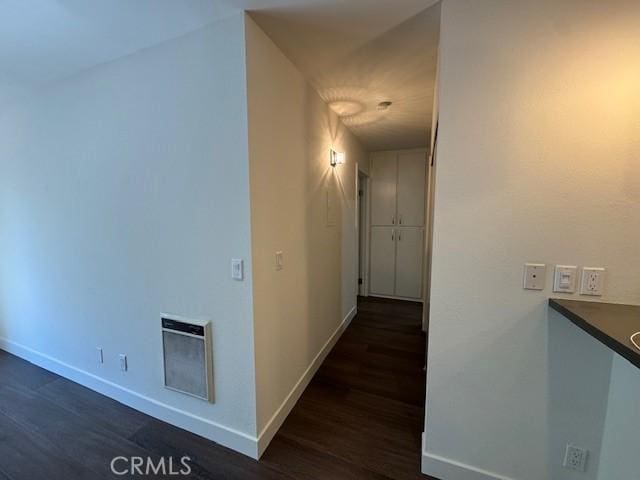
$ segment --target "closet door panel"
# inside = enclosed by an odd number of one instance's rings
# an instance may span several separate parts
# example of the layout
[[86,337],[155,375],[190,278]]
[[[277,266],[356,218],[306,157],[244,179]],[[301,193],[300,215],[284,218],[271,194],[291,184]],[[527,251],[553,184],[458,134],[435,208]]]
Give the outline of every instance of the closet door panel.
[[395,295],[401,297],[420,299],[422,295],[423,263],[424,247],[424,229],[420,227],[402,227],[396,229],[397,250],[396,259],[396,272]]
[[395,278],[395,240],[396,230],[392,227],[371,226],[370,253],[370,285],[369,289],[371,294],[387,295],[391,296],[394,295]]
[[396,198],[397,176],[397,163],[396,159],[397,155],[388,153],[381,152],[372,155],[371,162],[371,225],[393,225],[396,221]]
[[423,150],[418,152],[401,152],[398,156],[397,212],[399,225],[414,226],[423,226],[425,217],[426,162],[426,154]]

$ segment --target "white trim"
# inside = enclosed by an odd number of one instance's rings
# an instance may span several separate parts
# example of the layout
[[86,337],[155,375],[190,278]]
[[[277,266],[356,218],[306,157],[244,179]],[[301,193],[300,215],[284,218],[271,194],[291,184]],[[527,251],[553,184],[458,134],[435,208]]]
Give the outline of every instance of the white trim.
[[258,458],[257,441],[255,437],[205,418],[190,413],[141,394],[56,359],[52,357],[7,339],[0,338],[0,349],[22,358],[36,365],[82,385],[156,418],[201,436],[253,458]]
[[[359,190],[363,191],[362,203],[363,207],[363,212],[358,207],[357,216],[357,223],[359,229],[357,233],[357,253],[358,251],[357,264],[358,278],[362,278],[363,282],[362,285],[358,285],[358,295],[365,297],[369,295],[369,273],[370,255],[369,251],[370,241],[370,182],[371,178],[367,172],[361,171],[358,167],[357,174],[357,192],[358,198],[355,198],[358,206],[360,203]],[[365,181],[360,183],[360,175]]]
[[342,334],[350,324],[357,312],[357,304],[349,312],[316,356],[266,425],[259,434],[257,445],[258,459],[262,455],[306,388],[316,372],[326,357]]
[[369,292],[369,296],[377,298],[392,299],[397,300],[410,301],[418,303],[424,303],[423,299],[421,298],[404,297],[391,295],[386,295],[374,293]]
[[422,437],[422,453],[421,470],[423,474],[444,480],[513,480],[512,478],[503,476],[478,468],[438,455],[432,453],[428,453],[425,449],[425,435],[423,432]]

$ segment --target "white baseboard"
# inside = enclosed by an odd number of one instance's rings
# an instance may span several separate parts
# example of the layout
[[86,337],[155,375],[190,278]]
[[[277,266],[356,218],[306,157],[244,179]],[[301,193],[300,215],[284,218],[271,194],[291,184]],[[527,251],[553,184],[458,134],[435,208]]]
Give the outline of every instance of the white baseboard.
[[421,298],[415,298],[398,296],[369,293],[370,297],[387,299],[396,300],[409,301],[419,303],[424,303],[424,300]]
[[34,364],[158,419],[201,436],[255,459],[259,459],[298,400],[306,387],[328,354],[356,314],[358,308],[354,306],[319,352],[257,438],[253,436],[169,405],[134,391],[25,346],[0,337],[0,348]]
[[173,425],[201,436],[253,458],[258,458],[258,441],[255,437],[161,402],[131,390],[83,370],[79,369],[47,355],[6,339],[0,338],[0,349],[22,358],[36,365],[89,388],[135,409]]
[[354,306],[346,316],[338,327],[324,345],[282,403],[258,436],[258,458],[262,455],[277,432],[291,411],[320,366],[337,341],[356,315],[358,306]]
[[425,441],[423,432],[422,443],[422,454],[421,469],[422,473],[442,480],[513,480],[513,479],[459,462],[449,458],[427,452],[425,449]]

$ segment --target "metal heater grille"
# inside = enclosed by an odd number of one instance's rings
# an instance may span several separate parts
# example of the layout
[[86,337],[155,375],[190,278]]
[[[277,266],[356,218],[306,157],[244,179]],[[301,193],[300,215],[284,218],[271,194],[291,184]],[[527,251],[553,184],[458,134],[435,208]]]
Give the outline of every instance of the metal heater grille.
[[210,323],[174,317],[162,316],[163,349],[164,357],[164,381],[167,388],[210,401],[213,400],[212,383],[213,385],[210,340]]

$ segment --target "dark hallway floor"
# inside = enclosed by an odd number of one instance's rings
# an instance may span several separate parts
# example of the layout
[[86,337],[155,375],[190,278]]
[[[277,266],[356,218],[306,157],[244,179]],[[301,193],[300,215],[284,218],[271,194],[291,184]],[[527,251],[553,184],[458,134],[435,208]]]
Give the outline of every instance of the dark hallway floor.
[[422,432],[425,379],[423,368],[425,340],[420,324],[421,304],[370,298],[359,300],[358,314],[331,352],[259,462],[145,415],[0,350],[0,480],[79,479],[120,478],[110,473],[109,463],[116,456],[191,457],[192,479],[428,479],[420,474],[420,437]]

